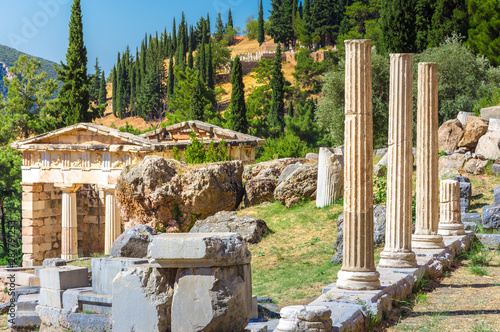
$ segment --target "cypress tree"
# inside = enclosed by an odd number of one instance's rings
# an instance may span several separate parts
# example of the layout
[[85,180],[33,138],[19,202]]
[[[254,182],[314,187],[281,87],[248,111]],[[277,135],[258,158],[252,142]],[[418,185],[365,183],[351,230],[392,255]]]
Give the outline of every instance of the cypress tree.
[[194,63],[193,57],[193,53],[191,47],[190,48],[188,54],[188,67],[191,69],[193,69]]
[[117,99],[117,106],[116,110],[118,118],[122,119],[123,117],[124,100],[123,91],[124,93],[123,84],[124,67],[121,63],[118,70],[118,76],[117,80],[118,84],[117,91],[117,96],[116,101]]
[[113,69],[112,74],[113,78],[112,83],[112,107],[113,115],[116,116],[117,112],[117,73],[116,66],[114,66]]
[[[207,68],[206,64],[205,43],[203,38],[202,37],[202,42],[198,49],[198,56],[197,67],[201,80],[206,83],[207,82],[206,77]],[[202,36],[204,35],[206,31],[204,27],[203,29]]]
[[284,118],[284,78],[282,70],[281,47],[280,43],[278,42],[275,55],[271,80],[270,84],[272,89],[272,94],[271,107],[269,115],[269,125],[272,136],[279,136],[279,132],[280,134],[284,128],[285,123]]
[[221,13],[219,11],[216,21],[215,28],[214,37],[217,42],[221,41],[225,32],[225,30],[223,22],[221,17]]
[[415,0],[387,0],[386,5],[382,7],[381,20],[382,51],[386,53],[416,53],[416,48],[417,32],[415,28],[416,19],[415,10]]
[[265,40],[264,20],[263,13],[263,5],[262,0],[260,2],[258,16],[258,25],[257,36],[257,40],[259,43],[259,45],[263,45],[262,44]]
[[99,97],[100,85],[101,69],[99,66],[98,62],[98,58],[96,58],[96,62],[94,67],[95,71],[95,72],[92,76],[92,78],[89,90],[90,100],[94,103],[98,104]]
[[174,94],[175,77],[174,76],[174,66],[173,57],[171,56],[169,60],[168,77],[167,89],[168,99],[173,98]]
[[136,96],[136,89],[135,91],[136,85],[136,71],[134,70],[134,66],[131,66],[130,71],[129,80],[130,82],[129,87],[130,85],[129,109],[131,117],[133,115],[132,113],[134,109],[134,104]]
[[176,25],[175,16],[173,20],[172,37],[172,52],[175,52],[177,48],[177,38]]
[[212,43],[211,40],[208,44],[208,51],[207,70],[207,85],[209,89],[215,89],[215,81],[213,63],[212,47]]
[[205,43],[208,44],[211,36],[211,31],[210,20],[209,13],[207,13],[207,17],[205,22],[206,26],[206,28]]
[[87,75],[87,52],[83,38],[83,31],[82,16],[80,0],[74,0],[69,25],[69,44],[66,56],[66,64],[62,63],[60,68],[56,67],[57,71],[59,75],[58,79],[63,82],[61,89],[58,96],[58,102],[61,112],[62,125],[71,125],[80,122],[90,122],[98,116],[97,112],[89,112],[89,79]]
[[242,67],[239,57],[240,56],[236,56],[233,65],[231,76],[232,89],[231,98],[231,102],[230,106],[231,112],[229,116],[229,125],[230,129],[239,132],[243,133],[247,133],[248,125],[248,121],[246,115],[246,106],[245,102],[244,89]]
[[104,71],[101,72],[100,86],[99,93],[99,97],[98,104],[101,105],[106,104],[107,100],[106,82],[105,75]]
[[233,25],[233,21],[231,12],[231,8],[229,8],[228,17],[227,27],[230,28],[234,29]]
[[204,102],[203,91],[204,85],[198,73],[192,92],[191,101],[190,113],[191,120],[195,120],[204,121]]

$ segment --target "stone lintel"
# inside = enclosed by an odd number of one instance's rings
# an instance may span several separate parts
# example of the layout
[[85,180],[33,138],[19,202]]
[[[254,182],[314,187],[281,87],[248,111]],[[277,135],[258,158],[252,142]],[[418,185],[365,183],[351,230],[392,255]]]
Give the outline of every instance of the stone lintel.
[[154,237],[148,248],[148,256],[150,263],[159,265],[164,268],[182,268],[205,267],[230,266],[248,264],[251,262],[251,254],[248,249],[246,244],[240,235],[236,233],[173,233],[169,234],[161,234]]

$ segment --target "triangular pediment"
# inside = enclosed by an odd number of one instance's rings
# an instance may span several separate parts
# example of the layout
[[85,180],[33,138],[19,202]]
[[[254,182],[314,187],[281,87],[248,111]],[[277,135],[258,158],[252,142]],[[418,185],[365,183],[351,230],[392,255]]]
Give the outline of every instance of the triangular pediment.
[[99,125],[88,123],[80,123],[75,125],[63,128],[27,139],[19,141],[13,144],[13,148],[22,148],[23,146],[50,145],[58,145],[92,146],[129,145],[133,145],[143,147],[154,145],[150,140],[127,133],[120,132],[119,130]]

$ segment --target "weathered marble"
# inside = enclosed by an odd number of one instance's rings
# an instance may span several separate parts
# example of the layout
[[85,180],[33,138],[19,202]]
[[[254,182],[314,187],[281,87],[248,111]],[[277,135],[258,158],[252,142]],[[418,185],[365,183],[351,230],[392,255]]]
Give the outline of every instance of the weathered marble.
[[445,236],[452,236],[465,235],[465,231],[464,226],[461,221],[460,194],[460,183],[455,180],[447,180],[441,181],[440,188],[440,221],[438,227],[438,234]]

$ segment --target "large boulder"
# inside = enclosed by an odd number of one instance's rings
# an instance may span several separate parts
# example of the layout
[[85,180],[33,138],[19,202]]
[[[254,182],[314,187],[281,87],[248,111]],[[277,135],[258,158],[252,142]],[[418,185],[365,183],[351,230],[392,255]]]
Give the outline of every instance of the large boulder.
[[490,160],[496,160],[500,158],[500,132],[494,131],[490,131],[480,138],[475,151],[477,156],[478,155]]
[[489,205],[491,206],[487,206],[483,207],[482,211],[483,225],[484,229],[487,229],[500,230],[500,205]]
[[454,154],[442,156],[439,159],[439,170],[445,169],[446,168],[459,169],[463,167],[465,163],[465,154],[456,153]]
[[215,163],[202,166],[188,167],[184,164],[171,160],[166,160],[157,156],[148,156],[137,165],[124,168],[118,180],[116,194],[118,204],[121,210],[121,216],[124,222],[125,229],[141,224],[146,224],[156,228],[169,226],[170,231],[188,231],[193,221],[200,218],[205,218],[219,211],[228,210],[234,210],[239,206],[244,194],[242,183],[243,164],[239,161]]
[[453,120],[449,120],[442,124],[438,131],[438,135],[439,151],[455,151],[458,145],[464,134],[464,129],[463,131],[462,125],[460,121],[456,119],[451,119]]
[[156,233],[155,229],[150,226],[146,225],[138,225],[128,229],[123,233],[114,241],[113,245],[110,250],[110,256],[120,257],[143,258],[147,256],[147,249],[153,235],[157,234]]
[[316,195],[318,168],[318,162],[305,164],[295,171],[284,181],[275,188],[274,195],[275,199],[288,208],[297,203],[310,198],[314,199]]
[[463,167],[463,170],[469,173],[476,175],[482,174],[488,163],[488,161],[487,160],[475,159],[469,159],[471,160],[467,161]]
[[276,187],[276,183],[275,180],[268,178],[264,178],[262,179],[253,179],[246,182],[245,187],[245,200],[244,198],[245,207],[248,207],[263,203],[264,202],[270,202],[274,201],[274,191]]
[[277,181],[283,170],[289,165],[300,163],[304,163],[311,162],[311,160],[304,158],[284,158],[282,159],[273,160],[245,166],[242,177],[243,177],[243,181],[249,182],[247,181],[254,179],[258,179],[269,178]]
[[464,129],[464,133],[462,139],[459,141],[458,146],[461,147],[475,148],[477,145],[479,140],[488,130],[488,122],[478,117],[474,116],[470,116]]
[[444,169],[440,169],[438,175],[439,179],[442,180],[452,179],[457,176],[460,176],[460,174],[457,169],[451,168],[442,168]]
[[196,221],[195,225],[191,228],[190,233],[214,233],[226,232],[239,233],[247,243],[259,243],[263,236],[267,235],[270,231],[265,222],[265,221],[259,218],[248,216],[244,216],[238,217],[235,211],[228,212],[226,211],[222,211],[215,214],[215,215],[203,220]]

